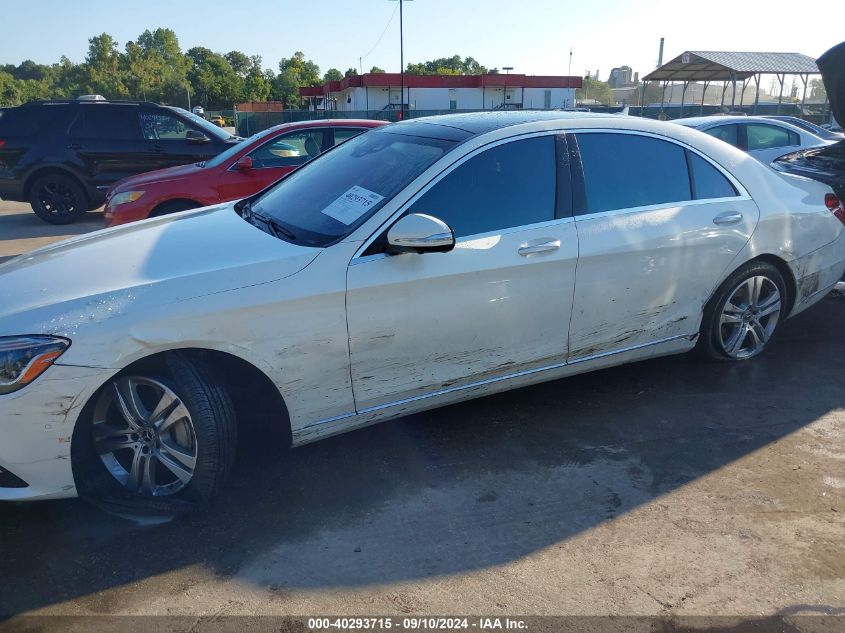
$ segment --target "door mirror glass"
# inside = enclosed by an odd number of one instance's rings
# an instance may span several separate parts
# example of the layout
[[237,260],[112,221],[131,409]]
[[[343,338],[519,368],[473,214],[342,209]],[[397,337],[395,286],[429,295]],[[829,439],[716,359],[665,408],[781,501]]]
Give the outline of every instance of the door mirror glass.
[[239,171],[248,171],[253,169],[253,159],[249,156],[243,156],[237,161],[235,165],[235,169]]
[[195,130],[187,130],[185,138],[188,143],[195,144],[202,144],[209,143],[211,139],[203,133]]
[[389,230],[387,235],[388,251],[394,253],[400,253],[415,252],[421,254],[427,252],[447,252],[453,249],[455,245],[455,238],[452,229],[443,221],[430,215],[415,213],[411,213],[400,218]]

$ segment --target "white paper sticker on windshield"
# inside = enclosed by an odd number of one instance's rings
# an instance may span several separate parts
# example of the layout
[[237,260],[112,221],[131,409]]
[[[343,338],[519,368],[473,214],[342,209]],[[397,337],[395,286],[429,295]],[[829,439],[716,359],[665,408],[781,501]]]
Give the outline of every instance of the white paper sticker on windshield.
[[385,197],[357,185],[352,187],[328,206],[321,212],[348,226],[352,224],[379,202]]

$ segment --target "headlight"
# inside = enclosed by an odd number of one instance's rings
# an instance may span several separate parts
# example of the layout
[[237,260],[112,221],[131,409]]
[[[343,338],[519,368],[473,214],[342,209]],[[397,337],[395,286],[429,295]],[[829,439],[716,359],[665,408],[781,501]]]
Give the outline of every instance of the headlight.
[[36,335],[27,336],[0,337],[0,395],[10,393],[22,388],[33,381],[56,361],[71,344],[70,340],[61,337]]
[[109,205],[113,206],[136,201],[138,199],[144,194],[144,190],[138,190],[134,191],[129,191],[116,194],[109,199]]

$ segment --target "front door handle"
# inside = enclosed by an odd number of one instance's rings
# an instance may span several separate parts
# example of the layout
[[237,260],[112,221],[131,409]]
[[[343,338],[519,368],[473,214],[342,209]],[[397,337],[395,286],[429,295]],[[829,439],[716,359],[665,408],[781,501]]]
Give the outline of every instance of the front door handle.
[[553,251],[560,248],[560,240],[550,240],[537,244],[528,244],[521,246],[518,250],[519,255],[525,256]]
[[67,149],[73,150],[77,150],[82,149],[82,145],[77,143],[71,143],[66,146]]
[[722,226],[728,226],[740,223],[743,219],[743,215],[739,212],[732,211],[720,214],[713,218],[713,223]]

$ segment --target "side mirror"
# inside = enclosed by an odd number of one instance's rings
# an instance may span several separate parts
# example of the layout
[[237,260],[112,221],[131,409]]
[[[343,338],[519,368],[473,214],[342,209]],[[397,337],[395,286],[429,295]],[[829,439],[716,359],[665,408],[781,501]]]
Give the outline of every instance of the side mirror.
[[253,161],[251,157],[247,156],[243,156],[237,161],[235,165],[235,169],[239,171],[248,171],[253,169]]
[[201,132],[194,130],[188,130],[186,133],[185,139],[188,143],[193,144],[203,144],[208,143],[212,140],[210,138]]
[[452,229],[443,221],[430,215],[413,213],[402,217],[389,229],[387,235],[388,251],[394,253],[402,253],[413,252],[421,254],[428,252],[449,252],[455,247],[455,238]]

